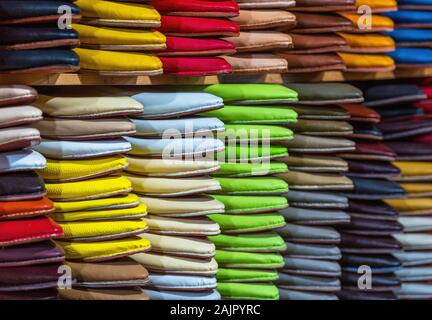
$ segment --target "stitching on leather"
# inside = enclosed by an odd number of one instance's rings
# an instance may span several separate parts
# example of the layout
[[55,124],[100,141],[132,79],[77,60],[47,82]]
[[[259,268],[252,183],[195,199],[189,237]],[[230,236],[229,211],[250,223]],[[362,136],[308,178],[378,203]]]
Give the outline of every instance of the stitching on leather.
[[[159,113],[150,115],[151,117],[164,116],[175,115],[187,112],[196,111],[197,111],[198,114],[201,110],[206,110],[209,108],[223,107],[223,105],[219,104],[210,104],[206,105],[198,107],[192,107],[188,109],[184,110],[181,110],[181,112],[163,113]],[[146,119],[145,117],[141,119]]]
[[60,232],[58,233],[53,233],[36,236],[29,237],[25,237],[17,239],[1,242],[0,241],[0,245],[4,245],[21,243],[34,240],[43,239],[48,239],[57,237],[62,235],[62,233]]
[[76,156],[74,153],[74,155],[70,155],[62,156],[61,159],[72,159],[87,158],[85,157],[108,155],[120,153],[125,153],[130,151],[132,149],[130,148],[123,148],[125,149],[112,150],[112,151],[88,153]]

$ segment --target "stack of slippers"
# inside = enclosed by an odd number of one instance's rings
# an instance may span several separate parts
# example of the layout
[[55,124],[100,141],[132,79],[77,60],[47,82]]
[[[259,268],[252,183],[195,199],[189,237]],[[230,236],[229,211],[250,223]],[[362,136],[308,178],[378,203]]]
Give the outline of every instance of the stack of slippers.
[[223,299],[237,299],[277,300],[285,298],[284,290],[276,286],[279,276],[278,269],[284,268],[285,263],[282,254],[287,248],[283,238],[274,230],[285,226],[286,222],[281,211],[287,209],[288,203],[284,196],[288,191],[288,183],[273,175],[286,173],[288,169],[285,163],[273,161],[274,157],[287,156],[286,147],[275,145],[281,141],[290,141],[293,137],[293,131],[283,125],[296,121],[297,113],[288,107],[279,107],[274,104],[289,104],[297,99],[297,92],[280,85],[262,84],[221,84],[206,87],[203,91],[222,97],[226,106],[222,109],[209,112],[201,115],[217,117],[225,122],[225,133],[221,138],[226,144],[226,151],[223,157],[218,157],[221,169],[212,175],[221,184],[221,190],[210,195],[225,205],[225,213],[209,215],[210,219],[219,224],[222,234],[210,237],[216,248],[216,260],[219,266],[217,275],[218,289]]
[[107,76],[125,76],[158,75],[163,73],[163,65],[159,58],[150,53],[161,51],[166,48],[166,37],[156,30],[161,24],[161,16],[152,6],[141,3],[133,3],[117,1],[93,0],[79,0],[74,3],[81,9],[82,21],[78,24],[73,24],[73,28],[79,33],[81,46],[73,51],[80,57],[81,72],[94,73]]
[[288,225],[278,231],[285,240],[288,248],[285,254],[285,264],[278,282],[278,286],[287,290],[290,300],[337,300],[341,285],[342,269],[340,261],[342,257],[340,246],[341,235],[337,228],[349,224],[351,218],[347,211],[349,203],[345,194],[354,188],[351,178],[346,177],[349,167],[348,162],[338,155],[342,152],[350,152],[355,150],[355,143],[352,139],[355,128],[349,121],[353,115],[343,105],[349,106],[363,102],[363,96],[360,90],[348,84],[316,84],[292,83],[287,85],[298,92],[299,101],[294,104],[293,108],[299,114],[297,123],[284,124],[295,132],[295,139],[284,143],[290,155],[276,160],[288,164],[289,172],[276,175],[286,180],[291,190],[286,194],[290,207],[282,212]]
[[[396,3],[392,0],[378,2],[370,1],[338,0],[324,3],[320,1],[298,0],[295,7],[291,9],[295,14],[297,22],[296,27],[292,30],[282,30],[289,34],[293,41],[293,48],[283,52],[279,52],[279,55],[287,60],[290,73],[320,72],[333,70],[351,72],[379,72],[392,71],[395,67],[393,60],[382,53],[394,50],[394,42],[390,36],[377,33],[393,30],[393,23],[391,19],[376,13],[398,10]],[[357,13],[357,7],[365,5],[371,9],[372,15],[367,19]]]
[[148,273],[142,266],[126,257],[139,252],[144,252],[150,250],[150,241],[140,235],[148,230],[147,222],[143,218],[147,213],[146,206],[140,202],[138,196],[131,194],[132,184],[121,172],[128,167],[127,159],[120,154],[131,149],[131,145],[121,137],[136,133],[136,126],[124,116],[143,112],[142,104],[129,97],[118,95],[112,96],[96,89],[83,90],[61,89],[55,90],[51,88],[39,96],[35,103],[43,112],[46,117],[34,125],[40,131],[44,141],[34,148],[47,158],[46,167],[38,172],[44,180],[48,192],[47,197],[54,202],[55,211],[49,214],[63,229],[63,236],[55,242],[65,251],[66,260],[72,274],[73,282],[72,286],[60,287],[59,294],[61,299],[70,300],[115,300],[119,299],[144,300],[150,298],[138,288],[148,281]]
[[388,12],[387,16],[394,20],[396,29],[388,34],[394,38],[397,45],[397,50],[389,55],[395,60],[397,67],[402,69],[422,67],[430,67],[432,64],[432,51],[431,47],[432,35],[432,1],[428,0],[423,1],[409,0],[398,0],[399,11],[395,12]]
[[[390,162],[394,158],[394,153],[382,143],[383,135],[379,128],[381,117],[380,113],[367,106],[367,103],[338,104],[350,114],[348,121],[354,131],[346,137],[355,142],[355,149],[349,152],[340,152],[339,156],[347,163],[347,170],[345,174],[352,181],[354,188],[341,193],[348,199],[348,205],[345,211],[350,217],[350,222],[339,226],[337,230],[341,233],[340,247],[342,254],[341,264],[342,270],[341,284],[343,289],[338,294],[339,299],[375,299],[394,298],[392,291],[397,289],[399,284],[394,274],[396,266],[391,265],[396,261],[390,254],[399,249],[398,243],[392,238],[393,233],[401,232],[402,227],[397,221],[397,213],[380,202],[385,196],[394,197],[400,196],[398,185],[386,179],[397,175],[398,170],[392,166]],[[370,267],[373,275],[372,288],[359,286],[365,271],[359,268],[366,265]]]
[[166,49],[159,54],[163,64],[164,74],[184,76],[199,76],[232,73],[233,69],[228,61],[222,57],[236,53],[235,45],[223,38],[239,36],[239,26],[228,18],[239,15],[239,8],[236,2],[231,0],[216,1],[208,0],[193,0],[189,1],[177,0],[148,0],[162,15],[160,31],[166,36]]
[[240,10],[240,16],[231,19],[240,25],[240,35],[235,38],[233,37],[226,39],[236,45],[237,55],[224,57],[232,66],[234,74],[253,74],[276,73],[283,73],[287,71],[288,65],[284,59],[275,55],[274,52],[278,50],[286,50],[292,47],[292,40],[290,35],[275,30],[279,27],[289,29],[295,27],[295,16],[287,11],[295,5],[295,1],[288,0],[278,1],[269,1],[246,0],[239,2]]
[[206,238],[220,233],[219,225],[208,218],[207,215],[223,213],[224,209],[223,203],[204,194],[219,191],[221,187],[220,182],[209,176],[220,168],[213,155],[224,150],[223,142],[214,138],[213,135],[224,130],[224,123],[213,117],[199,118],[197,113],[223,108],[223,100],[211,94],[199,92],[156,91],[136,93],[130,96],[145,106],[145,111],[130,116],[137,129],[135,136],[125,138],[132,144],[132,149],[125,155],[129,164],[126,177],[132,182],[132,187],[142,203],[146,204],[149,215],[145,220],[149,227],[149,232],[143,236],[151,241],[152,247],[151,252],[132,255],[132,259],[150,271],[150,282],[144,286],[144,291],[153,300],[219,300],[220,296],[216,289],[216,275],[218,268],[215,245]]
[[12,1],[8,0],[0,2],[0,31],[3,35],[0,41],[0,59],[2,63],[0,67],[0,75],[35,73],[42,74],[72,72],[79,70],[79,58],[71,49],[79,44],[78,33],[67,25],[61,26],[57,24],[62,22],[62,12],[59,8],[66,6],[71,14],[71,20],[76,21],[80,20],[80,9],[71,2],[54,0],[34,1]]
[[395,292],[399,299],[430,299],[432,295],[432,289],[429,283],[431,277],[430,260],[431,240],[431,221],[430,216],[432,207],[430,203],[431,193],[431,143],[430,139],[432,122],[422,113],[426,111],[420,107],[426,105],[429,88],[408,84],[395,84],[375,86],[368,89],[365,93],[370,100],[369,104],[386,117],[381,124],[386,144],[395,154],[395,160],[390,163],[395,168],[396,174],[388,179],[395,183],[399,183],[399,187],[404,191],[404,196],[394,199],[384,199],[384,203],[399,214],[398,222],[403,226],[403,233],[395,234],[394,238],[401,243],[403,252],[393,253],[394,259],[403,267],[396,271],[396,275],[402,284],[401,288]]
[[41,154],[28,148],[41,142],[39,131],[28,126],[42,119],[42,111],[30,105],[37,97],[37,92],[30,87],[22,86],[1,86],[0,91],[0,111],[2,115],[0,123],[0,245],[0,300],[41,300],[56,299],[58,295],[57,290],[58,271],[64,260],[64,251],[53,242],[52,238],[61,237],[63,233],[62,228],[47,216],[54,211],[54,204],[45,197],[46,191],[43,180],[35,171],[45,167],[46,160]]
[[[354,192],[348,195],[350,199],[350,206],[351,224],[343,229],[343,243],[344,281],[345,289],[342,293],[343,299],[397,299],[396,293],[401,288],[401,283],[396,274],[401,268],[401,263],[393,256],[401,250],[401,245],[397,238],[403,232],[404,226],[399,219],[399,210],[388,203],[393,201],[397,203],[411,192],[410,186],[401,184],[397,182],[402,173],[402,165],[395,163],[398,150],[390,144],[399,137],[408,137],[416,133],[422,125],[420,120],[417,128],[413,117],[417,118],[417,112],[410,104],[425,97],[424,93],[415,86],[409,85],[378,85],[365,89],[366,106],[372,109],[379,115],[378,120],[374,126],[369,128],[369,138],[365,135],[358,141],[356,154],[348,155],[350,163],[350,170],[349,174],[353,179],[355,187]],[[357,283],[364,274],[360,269],[362,265],[368,266],[373,275],[371,285],[360,288]]]

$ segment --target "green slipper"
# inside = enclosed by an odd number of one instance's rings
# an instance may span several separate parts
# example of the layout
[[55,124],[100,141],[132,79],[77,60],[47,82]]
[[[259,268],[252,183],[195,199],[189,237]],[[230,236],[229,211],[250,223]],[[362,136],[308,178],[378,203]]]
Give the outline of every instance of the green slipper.
[[287,164],[280,162],[274,162],[252,163],[234,163],[229,162],[225,163],[219,163],[220,169],[211,175],[213,176],[236,177],[264,176],[273,174],[280,173],[288,172],[288,168]]
[[259,253],[237,252],[218,250],[216,252],[215,258],[219,266],[227,268],[254,269],[276,269],[284,267],[284,259],[280,254],[276,253]]
[[243,283],[254,282],[268,282],[277,281],[279,277],[277,271],[271,270],[258,270],[238,269],[234,269],[218,268],[216,277],[218,282],[239,282]]
[[250,161],[257,161],[279,157],[288,156],[288,150],[285,146],[269,145],[259,145],[261,144],[244,146],[242,145],[234,145],[229,144],[225,146],[225,153],[216,153],[214,158],[220,162],[237,162],[249,160]]
[[222,233],[231,234],[245,233],[258,232],[269,231],[281,227],[285,226],[286,223],[283,215],[276,213],[270,214],[264,214],[242,215],[218,214],[213,214],[208,216],[211,220],[217,223],[220,227]]
[[241,235],[227,235],[223,234],[214,236],[208,236],[209,240],[213,242],[218,250],[238,251],[243,252],[284,252],[287,248],[285,243],[283,239],[277,233],[273,232],[266,233],[251,234]]
[[225,141],[235,141],[239,142],[244,141],[269,141],[288,140],[293,139],[294,135],[292,130],[282,126],[266,125],[253,125],[231,124],[227,124],[224,131],[217,134],[218,139]]
[[245,105],[252,104],[271,104],[286,103],[298,101],[298,96],[297,92],[282,85],[276,84],[216,84],[205,87],[204,91],[222,98],[226,102],[232,102],[237,105],[241,104]]
[[271,177],[245,178],[234,178],[218,177],[212,178],[220,183],[221,189],[218,193],[225,194],[236,194],[240,195],[255,194],[280,194],[288,192],[288,185],[283,179]]
[[271,284],[255,284],[236,283],[218,282],[217,286],[217,290],[221,295],[222,299],[247,300],[279,300],[279,293],[278,289],[275,285]]
[[225,207],[225,213],[236,214],[262,213],[267,212],[271,212],[283,209],[288,207],[288,202],[286,198],[281,196],[244,196],[222,195],[211,194],[210,196],[215,199],[223,203]]
[[223,108],[199,114],[202,116],[218,118],[226,124],[278,124],[297,121],[298,115],[294,110],[287,107],[243,106],[225,106]]

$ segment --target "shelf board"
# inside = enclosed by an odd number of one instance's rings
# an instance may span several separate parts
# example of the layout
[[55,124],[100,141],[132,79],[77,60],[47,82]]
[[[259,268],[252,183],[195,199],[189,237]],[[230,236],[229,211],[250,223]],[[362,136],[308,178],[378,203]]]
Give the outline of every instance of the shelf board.
[[92,74],[69,73],[45,75],[29,74],[0,76],[0,85],[11,84],[25,84],[33,86],[56,85],[60,86],[75,85],[206,85],[220,83],[274,83],[307,82],[336,82],[353,81],[376,80],[384,80],[409,78],[432,77],[432,67],[427,68],[421,68],[399,69],[393,72],[375,73],[355,73],[335,71],[329,71],[325,72],[296,74],[297,73],[285,74],[245,75],[231,75],[211,76],[193,77],[157,76],[150,77],[148,76],[100,76]]

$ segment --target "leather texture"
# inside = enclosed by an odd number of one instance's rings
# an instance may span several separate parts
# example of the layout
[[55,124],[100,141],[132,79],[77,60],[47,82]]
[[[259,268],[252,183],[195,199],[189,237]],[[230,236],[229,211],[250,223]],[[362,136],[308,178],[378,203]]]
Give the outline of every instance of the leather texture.
[[15,172],[2,174],[0,178],[0,199],[8,201],[9,200],[15,201],[18,200],[28,200],[42,197],[46,193],[44,183],[41,177],[32,171],[25,171],[23,172]]
[[25,220],[12,220],[0,221],[0,229],[2,230],[0,240],[1,246],[12,246],[45,240],[62,236],[63,232],[61,228],[50,219],[46,217],[36,217],[36,218]]
[[293,224],[287,224],[283,227],[276,230],[284,239],[294,243],[309,244],[337,244],[341,241],[340,234],[334,228],[328,227],[317,227],[305,226]]
[[156,290],[144,289],[143,291],[149,296],[151,300],[188,300],[186,301],[195,300],[221,300],[221,294],[216,290],[201,292],[177,291],[170,291],[166,290],[162,291]]
[[93,49],[128,51],[148,51],[161,50],[166,48],[166,37],[158,31],[137,30],[106,27],[100,27],[81,24],[73,24],[73,28],[79,33],[80,42],[82,47]]
[[304,119],[300,119],[296,122],[283,124],[284,126],[294,131],[294,132],[306,135],[329,136],[335,137],[339,136],[343,136],[352,135],[355,129],[350,123],[343,121],[335,121],[331,120],[325,121]]
[[177,157],[185,155],[201,155],[202,159],[207,160],[210,158],[203,157],[203,154],[211,154],[215,152],[219,152],[224,150],[224,144],[221,140],[213,139],[185,138],[186,139],[142,139],[131,137],[124,137],[132,146],[132,150],[126,153],[129,155],[138,156],[144,156],[159,157],[163,155],[170,157]]
[[283,252],[287,249],[284,241],[281,236],[274,232],[269,232],[267,233],[252,234],[238,235],[222,235],[224,234],[209,237],[210,240],[215,244],[217,249],[230,251],[241,252],[251,252],[272,253]]
[[82,16],[83,17],[82,21],[88,24],[94,25],[111,26],[136,27],[140,28],[147,27],[158,27],[160,24],[160,14],[152,7],[147,5],[125,2],[127,3],[101,0],[94,1],[90,0],[79,0],[74,3],[80,7]]
[[295,14],[297,22],[294,32],[303,34],[337,32],[349,32],[354,30],[354,24],[350,20],[343,17],[337,15],[327,14],[318,14],[301,12],[296,12]]
[[154,234],[168,235],[179,236],[207,236],[216,235],[220,234],[220,229],[218,224],[205,217],[201,218],[190,218],[182,219],[184,218],[165,217],[153,215],[146,217],[145,220],[149,227],[150,232]]
[[432,14],[430,11],[412,10],[398,10],[400,11],[386,13],[385,15],[393,20],[398,28],[426,28],[430,27]]
[[346,197],[336,193],[327,193],[312,191],[298,191],[292,190],[284,195],[290,203],[294,206],[304,208],[323,208],[327,209],[338,208],[348,208],[348,200]]
[[66,1],[10,1],[2,1],[0,8],[0,16],[1,24],[21,24],[44,23],[49,23],[56,22],[62,14],[58,12],[58,8],[63,5],[67,5],[71,8],[72,18],[75,21],[80,19],[80,10],[76,5]]
[[285,173],[277,174],[276,176],[284,179],[292,190],[348,190],[354,188],[351,180],[343,176],[334,175],[326,174],[314,174],[292,171]]
[[28,125],[42,120],[42,111],[32,106],[20,106],[18,107],[3,107],[1,110],[2,114],[2,118],[0,121],[0,128],[4,128],[24,125]]
[[325,53],[341,51],[346,51],[349,47],[347,41],[343,38],[337,35],[329,34],[316,34],[311,35],[307,34],[298,34],[292,33],[290,35],[292,39],[293,45],[293,49],[289,50],[290,52],[300,54]]
[[375,53],[390,52],[395,50],[396,45],[392,37],[386,35],[376,34],[359,34],[339,33],[347,42],[350,48],[345,51],[356,53]]
[[215,84],[204,87],[204,91],[222,98],[225,103],[228,102],[233,105],[269,105],[287,103],[291,103],[298,100],[298,94],[293,90],[285,86],[276,84]]
[[347,139],[341,138],[326,138],[318,137],[296,134],[293,139],[281,142],[281,144],[287,147],[290,151],[298,153],[304,153],[319,154],[339,152],[350,151],[355,149],[356,145],[353,141]]
[[232,37],[225,39],[234,45],[237,52],[270,52],[276,50],[281,50],[291,48],[293,47],[293,41],[290,35],[284,33],[271,31],[246,31],[240,33],[239,37]]
[[65,252],[66,259],[69,261],[90,262],[99,262],[112,260],[138,253],[149,251],[151,246],[148,240],[135,237],[130,237],[117,240],[112,240],[97,242],[92,242],[88,243],[84,242],[78,242],[56,241],[62,247]]
[[211,277],[204,277],[181,275],[152,274],[150,281],[146,286],[146,288],[157,290],[160,292],[166,290],[173,290],[173,294],[174,296],[176,291],[179,296],[181,294],[180,290],[184,292],[191,292],[196,293],[201,292],[205,293],[216,288],[216,279]]
[[174,199],[154,197],[140,197],[141,201],[147,204],[149,214],[164,217],[187,217],[202,216],[214,213],[224,213],[224,205],[220,201],[207,197],[193,197],[179,199],[175,198]]
[[33,72],[53,73],[57,73],[75,71],[79,70],[79,57],[72,51],[64,49],[35,49],[30,51],[28,50],[2,51],[0,53],[0,61],[2,61],[0,69],[0,73],[5,74],[9,74],[13,73],[16,74]]
[[172,15],[189,16],[212,17],[231,17],[235,16],[239,14],[239,7],[235,1],[223,0],[225,1],[209,1],[195,0],[186,2],[175,0],[154,0],[150,2],[155,8],[159,12],[163,14]]
[[229,62],[225,59],[220,57],[160,57],[163,66],[163,70],[164,74],[167,74],[183,76],[196,76],[213,75],[229,73],[233,73],[233,68]]
[[194,133],[197,134],[206,134],[220,132],[224,131],[224,123],[217,118],[183,118],[181,119],[176,119],[170,120],[166,119],[160,120],[147,120],[133,119],[132,122],[137,126],[137,132],[135,136],[140,137],[163,137],[166,132],[172,132],[173,136],[177,135],[180,137]]
[[288,72],[291,73],[317,72],[335,70],[342,70],[342,71],[346,69],[345,65],[342,59],[340,59],[338,55],[330,53],[324,54],[305,55],[285,53],[280,53],[279,56],[287,61],[289,67]]
[[144,301],[149,300],[149,296],[144,292],[140,289],[133,288],[131,289],[95,289],[75,288],[73,289],[63,289],[59,290],[59,296],[61,300],[74,300],[79,301],[83,300],[88,301],[114,301],[119,300]]
[[394,233],[401,233],[404,229],[403,225],[395,221],[388,221],[378,220],[356,217],[351,217],[350,224],[341,227],[347,233],[360,235],[381,236],[391,235]]
[[157,55],[164,56],[206,56],[225,55],[232,54],[236,53],[237,48],[236,47],[235,43],[236,42],[229,40],[233,38],[223,39],[210,39],[206,38],[202,39],[198,38],[188,38],[184,37],[168,36],[166,39],[166,49]]
[[212,18],[189,17],[175,16],[162,16],[161,23],[161,27],[157,29],[166,36],[189,37],[204,37],[227,36],[238,36],[240,29],[236,22],[224,19]]
[[378,125],[379,129],[383,132],[385,140],[394,140],[404,138],[408,138],[419,135],[431,133],[432,132],[431,121],[429,120],[424,120],[408,119],[410,120],[400,121],[402,120],[396,121],[384,122]]
[[40,241],[32,243],[10,246],[2,248],[0,255],[0,267],[17,267],[31,265],[35,265],[52,263],[63,262],[65,257],[63,250],[52,241],[49,240],[45,241]]
[[38,97],[36,90],[30,87],[22,85],[2,85],[0,88],[0,106],[9,106],[22,105],[26,104],[31,103]]
[[0,40],[0,49],[5,50],[14,50],[35,49],[61,47],[74,47],[80,44],[78,34],[74,29],[64,29],[62,30],[57,28],[41,26],[17,26],[0,26],[0,32],[6,36]]
[[46,164],[46,159],[39,153],[35,151],[27,149],[22,150],[0,153],[0,172],[2,173],[22,171],[33,170],[39,170],[44,168]]
[[386,85],[377,85],[369,87],[365,91],[365,98],[366,100],[365,105],[373,107],[377,107],[395,104],[400,103],[412,102],[425,99],[427,97],[424,93],[417,85],[405,84],[398,84],[394,85],[388,84]]
[[[394,28],[394,23],[392,19],[384,15],[372,14],[371,19],[371,24],[368,32],[381,32],[392,31]],[[364,29],[360,29],[360,24],[358,24],[358,14],[354,13],[339,13],[342,17],[348,20],[353,24],[354,28],[354,32],[364,32]],[[387,15],[391,13],[386,13]]]
[[144,195],[149,196],[171,197],[180,196],[185,196],[200,193],[216,191],[221,190],[221,187],[218,181],[214,179],[203,177],[176,179],[149,177],[143,177],[130,175],[126,175],[127,179],[131,181],[134,192]]
[[63,229],[64,233],[62,239],[67,240],[85,242],[94,242],[119,239],[129,236],[138,235],[146,231],[147,227],[145,221],[139,219],[135,220],[113,221],[87,221],[65,222],[59,222],[60,227]]
[[237,234],[253,232],[259,232],[270,231],[275,228],[280,227],[285,225],[285,221],[283,216],[279,214],[271,214],[249,215],[245,215],[229,216],[221,214],[214,214],[209,216],[209,218],[219,224],[222,232],[226,234]]
[[140,205],[139,199],[137,195],[131,194],[126,195],[128,196],[120,197],[112,197],[104,199],[88,200],[69,202],[54,202],[56,213],[65,213],[85,211],[96,211],[105,209],[108,210],[122,209],[135,208]]
[[106,118],[117,116],[128,115],[144,112],[144,106],[130,97],[122,96],[117,97],[101,96],[76,96],[78,97],[70,96],[54,96],[40,95],[34,106],[40,109],[48,117],[81,119]]
[[15,201],[5,202],[0,202],[0,220],[18,219],[31,217],[45,215],[54,212],[55,209],[53,204],[50,199],[44,198],[34,200]]
[[163,65],[160,59],[154,56],[141,53],[129,52],[124,52],[101,50],[96,50],[80,48],[76,48],[73,53],[80,57],[79,58],[80,68],[84,71],[96,73],[103,75],[157,75],[162,74]]
[[401,245],[398,241],[391,237],[381,236],[377,236],[373,237],[369,236],[357,235],[342,233],[341,238],[341,243],[340,247],[343,253],[350,253],[379,254],[385,254],[400,251]]
[[0,291],[20,291],[54,288],[57,286],[59,263],[49,264],[32,266],[16,267],[10,267],[2,268],[2,272],[0,278]]
[[123,153],[130,151],[132,147],[130,143],[123,139],[100,140],[92,141],[65,141],[44,139],[41,144],[35,147],[34,149],[42,154],[47,158],[60,160],[81,159],[95,158]]
[[[136,203],[128,203],[124,204],[118,203],[117,206],[109,207],[97,207],[96,210],[86,210],[70,212],[70,211],[61,212],[59,208],[59,201],[56,204],[56,212],[49,215],[58,222],[92,221],[122,221],[132,219],[141,219],[147,215],[147,210],[145,205],[143,204],[136,205]],[[108,199],[108,203],[113,199]],[[98,200],[92,200],[96,202]],[[103,203],[103,200],[99,201]],[[76,202],[76,204],[80,202]]]
[[138,175],[160,177],[186,177],[195,176],[212,173],[217,171],[221,168],[218,163],[213,161],[201,161],[183,160],[149,159],[128,156],[127,158],[128,166],[126,170],[127,172]]
[[222,108],[224,104],[222,99],[212,94],[201,92],[142,92],[132,96],[132,98],[145,105],[145,111],[138,115],[133,116],[142,119],[151,120],[171,118],[176,118],[180,116],[190,115],[211,110]]
[[135,125],[126,118],[115,118],[107,119],[87,120],[51,118],[46,118],[33,126],[39,130],[44,138],[63,140],[94,140],[112,138],[120,138],[121,136],[134,134],[136,131]]
[[239,26],[242,31],[247,30],[262,30],[278,28],[286,30],[289,30],[295,27],[296,23],[296,16],[288,11],[280,10],[241,10],[239,16],[231,19],[234,22]]
[[203,239],[186,238],[164,235],[148,233],[141,236],[147,239],[152,243],[152,252],[159,253],[164,255],[184,257],[203,259],[209,259],[215,256],[215,248],[214,244],[210,242]]
[[114,176],[110,177],[106,177],[77,182],[57,183],[47,183],[46,188],[48,192],[48,196],[50,199],[64,201],[76,201],[100,199],[115,196],[127,195],[132,190],[130,181],[126,178],[122,176]]
[[299,96],[299,100],[296,104],[317,105],[323,105],[345,103],[357,103],[363,101],[363,94],[361,90],[349,84],[341,83],[290,83],[286,85],[297,92]]
[[355,121],[361,122],[376,123],[380,122],[381,118],[380,113],[379,113],[372,109],[360,104],[352,104],[344,103],[337,105],[341,108],[342,108],[348,112],[349,112],[350,116],[350,120]]
[[77,282],[76,286],[90,288],[107,288],[112,287],[144,285],[148,283],[149,277],[148,271],[142,266],[131,259],[126,258],[107,262],[91,263],[67,262],[67,265],[72,269],[72,273]]
[[370,161],[366,162],[353,160],[348,160],[349,170],[349,176],[355,177],[372,178],[379,178],[396,177],[400,175],[400,170],[396,167],[390,164],[383,162],[375,161],[377,162]]
[[352,199],[369,199],[373,200],[385,198],[397,198],[405,195],[405,190],[398,184],[394,182],[385,180],[372,179],[356,178],[352,178],[354,189],[352,193],[346,194]]
[[281,8],[281,9],[295,6],[295,1],[289,0],[237,0],[238,5],[242,9],[266,9]]
[[298,171],[323,173],[342,172],[348,172],[348,163],[342,159],[337,157],[323,156],[309,155],[305,156],[301,155],[290,155],[290,156],[277,159],[280,161],[287,164],[291,170]]
[[163,273],[170,274],[193,275],[211,276],[216,274],[217,268],[217,264],[214,259],[208,260],[203,260],[156,254],[157,253],[141,253],[130,256],[133,260],[143,265],[151,272]]
[[[378,54],[366,54],[346,53],[341,53],[337,53],[345,65],[348,72],[380,72],[391,71],[396,69],[395,62],[391,57]],[[389,56],[393,55],[390,52]]]
[[311,12],[325,12],[348,11],[352,11],[355,7],[355,1],[351,0],[327,0],[323,1],[309,0],[297,0],[295,10]]
[[341,153],[340,156],[345,159],[364,160],[392,161],[396,159],[396,153],[391,149],[384,144],[376,142],[377,143],[361,142],[356,143],[354,152]]
[[280,212],[284,217],[287,222],[292,223],[299,223],[307,225],[332,225],[348,223],[351,217],[342,211],[334,210],[317,210],[291,207],[280,211]]

